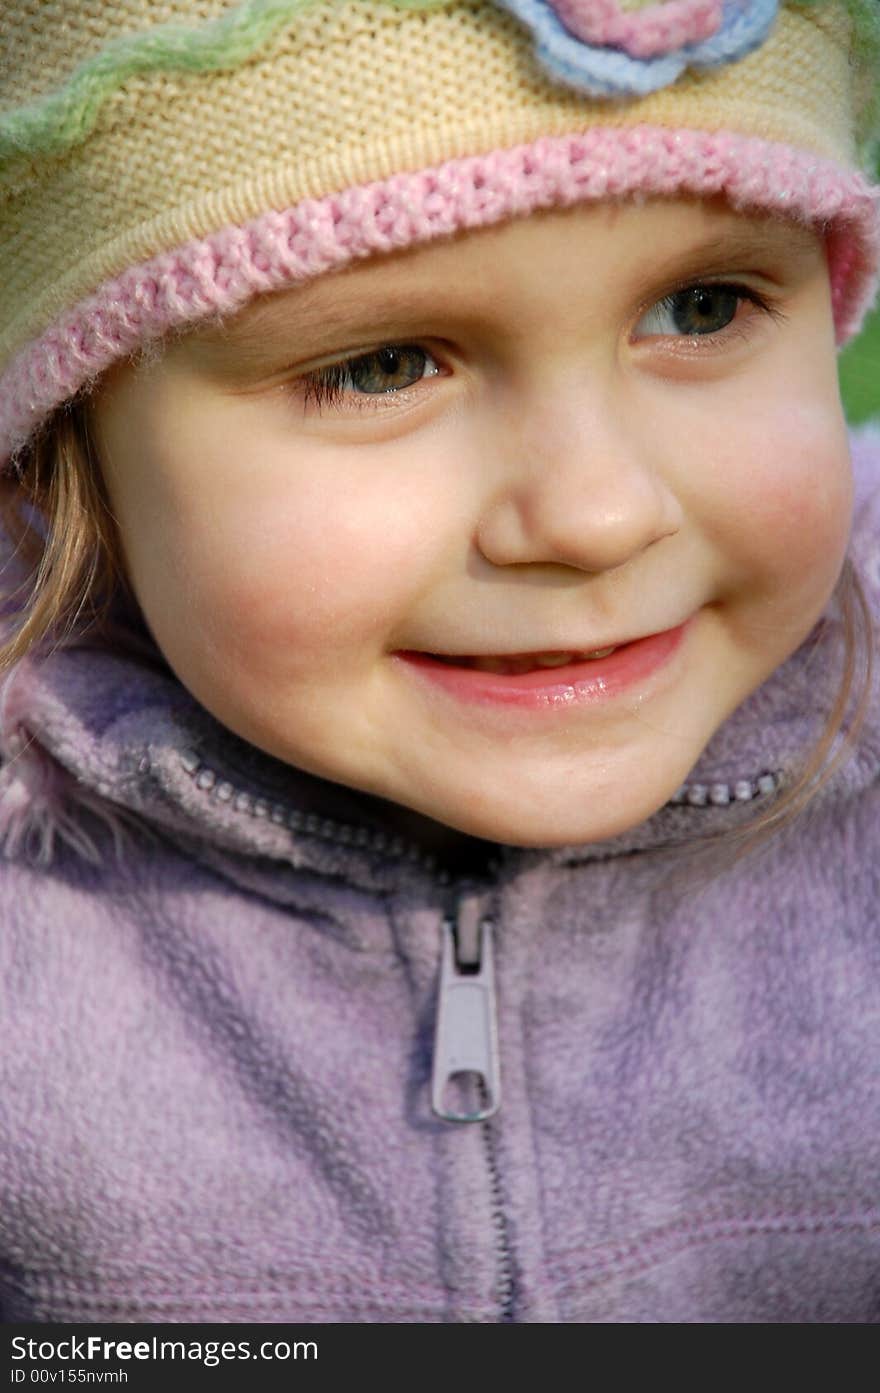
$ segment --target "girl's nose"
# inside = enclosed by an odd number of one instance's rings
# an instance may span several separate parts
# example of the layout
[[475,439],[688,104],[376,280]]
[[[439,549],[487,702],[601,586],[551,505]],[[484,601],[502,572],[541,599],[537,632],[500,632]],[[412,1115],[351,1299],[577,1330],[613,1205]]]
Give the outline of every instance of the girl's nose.
[[596,573],[621,567],[656,542],[679,531],[683,514],[677,496],[657,465],[641,432],[629,433],[625,428],[590,437],[576,431],[559,432],[558,426],[539,444],[533,431],[528,432],[531,445],[526,459],[525,439],[514,443],[508,433],[503,483],[493,488],[483,508],[476,536],[483,557],[496,566],[519,564],[556,564]]

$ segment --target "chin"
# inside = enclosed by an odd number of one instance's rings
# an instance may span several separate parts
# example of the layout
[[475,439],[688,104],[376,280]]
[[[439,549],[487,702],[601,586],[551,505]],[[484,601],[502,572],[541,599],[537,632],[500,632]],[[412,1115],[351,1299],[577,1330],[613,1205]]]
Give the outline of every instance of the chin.
[[537,804],[519,805],[515,798],[510,798],[500,807],[487,806],[476,809],[419,809],[432,819],[459,832],[496,843],[529,849],[549,849],[608,841],[639,826],[665,804],[680,785],[677,781],[667,790],[657,791],[655,798],[646,797],[643,789],[638,798],[620,798],[610,801],[604,794],[595,798],[598,806],[585,815],[583,805],[558,808]]

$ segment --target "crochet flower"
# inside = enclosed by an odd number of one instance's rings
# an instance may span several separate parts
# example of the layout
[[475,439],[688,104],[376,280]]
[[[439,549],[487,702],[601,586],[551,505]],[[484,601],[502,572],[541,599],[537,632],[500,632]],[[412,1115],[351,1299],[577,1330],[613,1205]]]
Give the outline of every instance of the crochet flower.
[[708,68],[739,60],[764,42],[776,18],[780,0],[660,0],[638,11],[621,11],[619,0],[495,0],[533,31],[537,59],[552,78],[591,96],[640,96],[673,84],[687,67]]

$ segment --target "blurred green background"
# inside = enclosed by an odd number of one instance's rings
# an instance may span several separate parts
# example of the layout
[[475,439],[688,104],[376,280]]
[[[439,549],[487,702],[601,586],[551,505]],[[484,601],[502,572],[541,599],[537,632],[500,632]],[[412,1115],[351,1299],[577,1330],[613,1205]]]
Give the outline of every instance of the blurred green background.
[[859,338],[842,353],[839,361],[842,393],[848,419],[853,425],[872,417],[880,417],[880,308],[873,313]]
[[[848,420],[854,425],[873,417],[880,417],[880,306],[879,304],[858,339],[843,352],[839,360],[841,388]],[[880,181],[880,157],[875,171]]]

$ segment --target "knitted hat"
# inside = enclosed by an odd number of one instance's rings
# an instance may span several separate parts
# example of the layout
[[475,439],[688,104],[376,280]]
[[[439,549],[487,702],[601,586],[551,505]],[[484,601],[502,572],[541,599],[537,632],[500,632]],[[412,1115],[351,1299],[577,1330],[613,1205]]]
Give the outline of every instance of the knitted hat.
[[877,126],[879,0],[486,0],[75,0],[40,0],[0,8],[0,464],[7,462],[54,409],[150,339],[351,261],[541,209],[628,195],[723,195],[735,209],[790,217],[819,226],[827,235],[834,314],[840,343],[855,333],[872,294],[880,252],[880,193],[859,170]]

